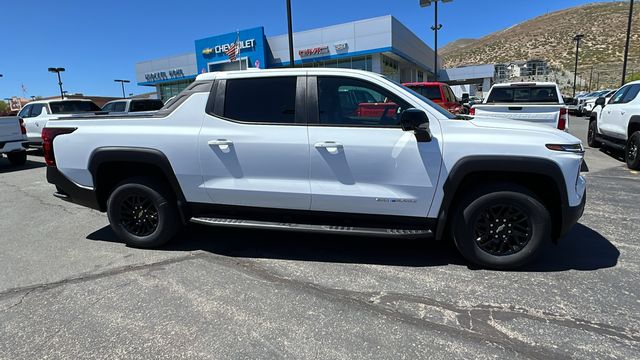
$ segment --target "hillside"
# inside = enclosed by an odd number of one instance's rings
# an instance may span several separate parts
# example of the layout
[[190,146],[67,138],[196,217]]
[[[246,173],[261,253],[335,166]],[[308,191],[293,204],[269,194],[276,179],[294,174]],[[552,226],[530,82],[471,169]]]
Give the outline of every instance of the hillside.
[[[575,34],[581,33],[585,35],[581,47],[580,59],[581,69],[579,73],[584,73],[593,66],[596,73],[600,72],[605,82],[608,77],[615,83],[614,79],[622,64],[629,6],[629,2],[608,2],[591,4],[567,9],[544,15],[479,39],[460,39],[440,49],[444,67],[455,67],[464,65],[494,63],[507,63],[519,60],[546,59],[555,70],[573,71],[575,56],[575,44],[572,39]],[[640,4],[634,7],[634,20],[630,50],[630,71],[640,71]]]

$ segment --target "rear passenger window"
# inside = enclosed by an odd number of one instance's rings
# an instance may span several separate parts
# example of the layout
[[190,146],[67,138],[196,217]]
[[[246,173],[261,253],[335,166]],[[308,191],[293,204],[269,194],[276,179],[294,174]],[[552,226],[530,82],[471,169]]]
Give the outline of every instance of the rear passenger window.
[[273,77],[242,79],[231,79],[226,81],[226,87],[224,109],[224,117],[234,120],[246,122],[273,123],[280,123],[284,124],[295,123],[296,76],[289,77]]
[[622,103],[627,103],[633,101],[637,96],[640,91],[640,85],[632,85],[630,89],[626,92],[622,101]]

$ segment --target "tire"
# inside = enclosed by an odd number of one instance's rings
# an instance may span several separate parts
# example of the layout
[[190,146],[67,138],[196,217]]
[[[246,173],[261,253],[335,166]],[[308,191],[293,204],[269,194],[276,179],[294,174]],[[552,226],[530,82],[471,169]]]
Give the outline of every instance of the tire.
[[17,166],[23,165],[26,163],[27,159],[27,152],[23,150],[24,151],[12,152],[6,154],[9,161],[12,165]]
[[628,168],[632,170],[640,170],[640,131],[637,131],[630,134],[625,150],[625,158]]
[[144,177],[138,177],[125,180],[114,188],[107,201],[107,213],[111,227],[118,237],[128,245],[140,248],[157,248],[169,242],[177,233],[181,227],[176,201],[173,200],[172,194],[166,187],[150,178]]
[[[497,269],[512,269],[520,267],[530,262],[536,257],[544,242],[550,239],[552,223],[549,212],[539,199],[529,190],[516,184],[506,183],[497,183],[472,190],[465,194],[454,212],[452,227],[454,243],[464,258],[470,262],[483,267]],[[487,241],[475,240],[482,238]],[[492,235],[496,239],[489,239]]]
[[587,141],[589,147],[594,148],[598,148],[602,146],[602,144],[596,139],[597,131],[597,124],[595,119],[590,121],[588,128]]

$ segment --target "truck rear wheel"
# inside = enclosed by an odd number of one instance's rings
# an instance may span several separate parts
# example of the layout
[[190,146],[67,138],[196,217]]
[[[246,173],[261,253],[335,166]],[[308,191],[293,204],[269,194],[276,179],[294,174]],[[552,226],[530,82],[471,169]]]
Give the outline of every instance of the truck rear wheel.
[[640,131],[635,131],[637,132],[631,133],[629,138],[627,142],[625,153],[626,162],[629,169],[636,170],[640,170]]
[[551,221],[549,212],[539,199],[529,190],[515,184],[504,183],[491,185],[473,190],[467,193],[457,207],[454,216],[452,226],[454,241],[456,246],[460,252],[468,261],[487,268],[504,269],[510,269],[522,266],[534,259],[545,240],[550,238],[551,226]]
[[17,166],[23,165],[26,163],[27,159],[27,152],[25,151],[20,151],[16,152],[13,152],[7,153],[7,157],[9,161],[12,165]]
[[111,227],[118,237],[128,245],[143,248],[155,248],[163,245],[172,239],[180,229],[180,221],[176,202],[171,200],[172,196],[166,187],[150,178],[142,177],[127,179],[118,185],[109,196],[107,203],[107,212]]

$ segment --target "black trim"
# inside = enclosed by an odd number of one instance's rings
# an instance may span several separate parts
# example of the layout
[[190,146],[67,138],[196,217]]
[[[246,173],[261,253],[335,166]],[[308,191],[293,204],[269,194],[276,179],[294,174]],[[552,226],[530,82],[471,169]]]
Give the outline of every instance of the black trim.
[[218,83],[221,81],[217,80],[216,79],[213,83],[209,92],[209,96],[205,110],[206,113],[211,114],[215,114],[215,108],[217,95],[217,91]]
[[632,125],[640,125],[640,115],[635,115],[631,117],[627,126],[627,138],[630,138],[632,134],[630,133],[629,129],[630,129]]
[[561,237],[571,230],[572,227],[576,224],[583,214],[586,202],[587,195],[585,190],[581,204],[575,207],[566,207],[566,210],[563,206],[563,220],[560,227],[560,232],[557,237]]
[[547,159],[516,156],[469,156],[458,161],[450,172],[448,177],[443,186],[444,196],[439,213],[436,234],[436,239],[442,239],[446,228],[449,212],[453,204],[454,197],[458,194],[458,190],[467,176],[476,173],[486,173],[497,172],[523,174],[534,174],[548,176],[554,181],[561,198],[560,200],[562,216],[560,229],[563,229],[567,223],[572,220],[569,218],[570,210],[566,184],[562,171],[558,165],[552,161]]
[[94,190],[83,188],[74,183],[67,178],[54,166],[47,166],[46,177],[48,182],[55,185],[57,189],[57,197],[67,201],[91,208],[97,210],[103,211],[101,208]]
[[319,116],[318,99],[318,95],[317,76],[308,76],[307,79],[306,105],[307,115],[307,122],[309,126],[319,125]]
[[[133,147],[102,147],[94,150],[89,159],[89,170],[92,174],[95,194],[98,194],[101,190],[98,185],[99,183],[98,178],[103,175],[98,173],[100,166],[111,162],[134,163],[141,163],[151,165],[160,169],[174,192],[176,196],[178,208],[184,223],[190,218],[186,204],[187,203],[179,183],[170,162],[164,153],[156,149]],[[105,204],[100,204],[101,210],[106,209]]]
[[226,218],[249,220],[319,225],[345,226],[375,228],[396,228],[422,230],[427,229],[434,229],[437,219],[433,219],[421,217],[382,215],[301,210],[268,208],[200,203],[189,203],[189,210],[193,217],[203,217]]

